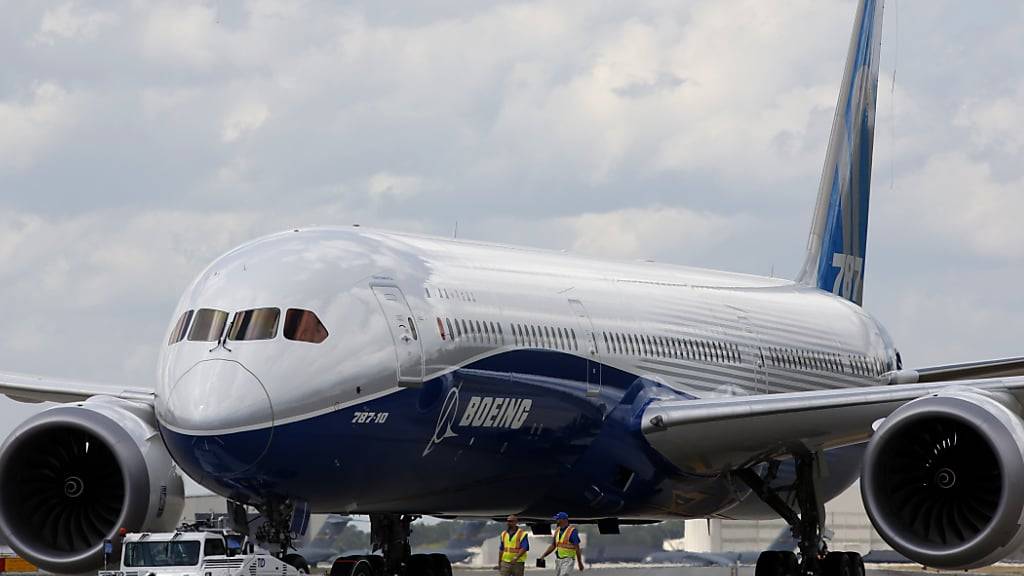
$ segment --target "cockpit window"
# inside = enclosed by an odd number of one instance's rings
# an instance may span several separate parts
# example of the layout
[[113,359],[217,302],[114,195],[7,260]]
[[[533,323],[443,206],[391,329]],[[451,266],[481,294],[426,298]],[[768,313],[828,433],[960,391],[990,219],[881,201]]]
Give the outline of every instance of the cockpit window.
[[278,308],[258,308],[236,312],[227,339],[234,341],[261,340],[273,339],[276,335],[280,312]]
[[190,322],[194,312],[193,310],[188,310],[180,316],[171,333],[168,341],[168,345],[174,344],[184,339],[187,333]]
[[290,340],[314,343],[321,343],[327,338],[328,332],[319,319],[316,314],[308,310],[298,309],[288,309],[286,315],[284,327],[284,337]]
[[227,312],[214,309],[199,309],[194,316],[194,321],[188,336],[188,341],[196,341],[213,342],[218,341],[223,333],[226,322],[228,316]]

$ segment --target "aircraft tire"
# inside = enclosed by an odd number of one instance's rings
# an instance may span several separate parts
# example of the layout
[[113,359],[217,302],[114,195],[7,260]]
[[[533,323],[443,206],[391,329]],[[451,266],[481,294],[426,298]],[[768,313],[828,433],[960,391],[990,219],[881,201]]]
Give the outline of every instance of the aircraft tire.
[[441,576],[435,572],[433,564],[430,560],[429,556],[425,554],[411,554],[406,565],[406,570],[404,576]]
[[372,565],[368,560],[364,558],[361,561],[356,563],[350,576],[380,576],[380,573],[375,572]]
[[369,563],[374,576],[384,576],[386,565],[383,556],[379,555],[369,555],[364,557]]
[[843,552],[829,552],[825,557],[822,563],[822,576],[856,576],[854,568],[849,555]]
[[335,560],[329,572],[329,576],[380,576],[383,571],[375,571],[372,563],[367,557],[359,556],[345,556]]
[[866,574],[863,558],[860,553],[852,552],[846,552],[851,568],[851,576],[865,576]]
[[283,561],[295,568],[302,574],[310,574],[310,569],[308,563],[303,556],[293,553],[289,553],[283,559]]
[[799,568],[796,556],[793,552],[783,551],[765,551],[760,554],[756,563],[755,572],[755,576],[796,576],[799,572]]
[[429,554],[429,558],[433,568],[435,576],[453,576],[451,562],[445,554],[437,553]]

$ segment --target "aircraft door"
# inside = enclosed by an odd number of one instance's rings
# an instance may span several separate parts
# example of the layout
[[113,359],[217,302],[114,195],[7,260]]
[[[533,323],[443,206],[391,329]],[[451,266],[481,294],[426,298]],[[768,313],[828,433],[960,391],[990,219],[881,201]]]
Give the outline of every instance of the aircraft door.
[[767,383],[766,362],[761,344],[759,335],[753,326],[745,312],[739,309],[734,308],[739,322],[744,332],[744,337],[750,344],[753,356],[751,360],[754,367],[753,387],[756,392],[761,393],[767,393]]
[[570,298],[569,303],[577,322],[579,329],[579,341],[580,351],[584,353],[587,359],[587,370],[586,379],[588,396],[597,396],[601,389],[601,366],[596,338],[591,320],[581,301]]
[[398,382],[400,386],[418,386],[422,384],[423,372],[423,361],[422,346],[413,313],[399,287],[375,285],[371,287],[379,303],[387,321],[390,332],[392,336],[396,354]]

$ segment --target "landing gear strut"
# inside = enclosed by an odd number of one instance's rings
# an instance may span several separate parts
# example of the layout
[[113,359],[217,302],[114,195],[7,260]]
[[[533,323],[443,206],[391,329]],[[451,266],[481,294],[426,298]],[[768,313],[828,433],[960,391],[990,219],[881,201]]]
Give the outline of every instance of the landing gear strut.
[[372,554],[363,556],[347,556],[336,559],[328,576],[452,576],[451,561],[443,554],[412,554],[409,540],[412,532],[411,525],[420,516],[404,514],[380,514],[370,514],[371,531],[370,535]]
[[[775,489],[770,485],[777,475],[780,463],[774,460],[769,463],[767,472],[764,478],[749,468],[736,472],[736,476],[749,486],[756,495],[787,521],[798,544],[800,555],[799,563],[791,551],[766,551],[759,556],[755,572],[756,576],[864,576],[863,560],[858,553],[829,552],[824,536],[824,502],[820,494],[818,481],[823,475],[823,456],[805,452],[794,452],[793,456],[796,472],[795,482],[790,486]],[[780,491],[795,491],[797,511],[780,495]]]
[[[283,500],[268,503],[258,509],[266,520],[257,530],[255,536],[256,540],[265,544],[270,552],[288,564],[296,568],[300,573],[309,574],[309,566],[304,557],[299,554],[292,552],[294,541],[292,531],[292,521],[295,510],[291,501]],[[244,508],[241,513],[244,519]]]
[[384,561],[384,576],[404,575],[404,567],[408,565],[411,557],[411,551],[409,540],[411,533],[411,523],[416,520],[419,516],[394,514],[370,514],[371,528],[371,547],[373,552],[380,551]]
[[293,537],[291,531],[292,518],[294,510],[291,502],[287,500],[271,502],[257,508],[266,520],[257,530],[255,536],[257,541],[265,543],[269,552],[283,559],[293,547]]

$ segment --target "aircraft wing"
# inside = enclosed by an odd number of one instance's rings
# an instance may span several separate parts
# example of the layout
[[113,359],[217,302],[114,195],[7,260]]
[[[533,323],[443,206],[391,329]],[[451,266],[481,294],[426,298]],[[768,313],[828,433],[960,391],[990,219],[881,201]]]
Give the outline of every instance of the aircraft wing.
[[859,443],[869,439],[873,431],[873,424],[906,402],[953,387],[998,392],[1010,392],[1024,399],[1024,376],[1000,379],[968,380],[837,389],[803,392],[695,400],[669,400],[655,401],[647,407],[642,415],[642,430],[649,443],[672,463],[684,471],[699,473],[739,468],[763,459],[791,453],[795,447],[813,451]]
[[911,375],[916,374],[916,381],[921,383],[975,379],[1017,376],[1024,376],[1024,357],[1006,358],[921,368],[910,371]]
[[20,402],[37,403],[46,401],[63,403],[81,401],[93,396],[104,395],[130,400],[152,403],[154,394],[153,390],[141,388],[131,388],[107,384],[91,383],[12,373],[0,373],[0,393]]

